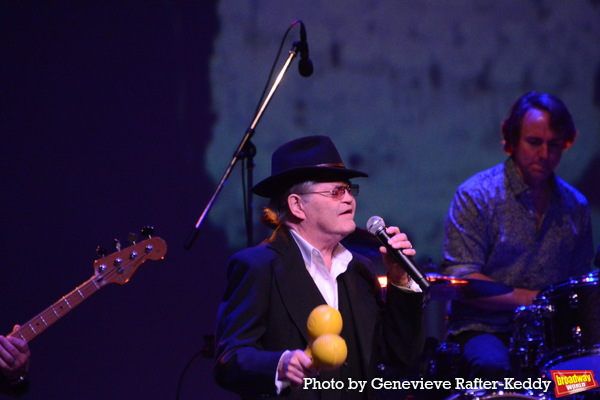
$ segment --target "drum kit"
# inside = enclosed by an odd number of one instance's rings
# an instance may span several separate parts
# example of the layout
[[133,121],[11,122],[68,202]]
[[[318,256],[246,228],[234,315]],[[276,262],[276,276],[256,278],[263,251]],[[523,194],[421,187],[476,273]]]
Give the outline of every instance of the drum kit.
[[[571,371],[576,370],[592,371],[597,380],[600,375],[600,277],[597,271],[583,276],[572,278],[566,281],[549,287],[538,294],[531,305],[517,308],[514,315],[515,327],[509,351],[515,379],[542,378],[551,380],[551,370]],[[513,288],[497,282],[428,274],[427,278],[431,283],[431,299],[440,300],[454,300],[484,298],[509,293]],[[447,398],[447,400],[522,399],[552,399],[553,393],[474,393],[466,393],[462,392]],[[457,354],[460,350],[452,343],[442,343],[437,350],[438,360],[430,360],[435,365],[440,360],[457,359]],[[596,391],[570,395],[568,399],[600,399],[600,394]]]

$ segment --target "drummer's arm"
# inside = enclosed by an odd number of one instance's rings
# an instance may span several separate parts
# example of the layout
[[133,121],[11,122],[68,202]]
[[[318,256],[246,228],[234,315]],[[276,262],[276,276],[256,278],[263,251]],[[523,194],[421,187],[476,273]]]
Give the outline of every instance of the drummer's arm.
[[[463,302],[472,306],[490,311],[511,311],[520,306],[530,306],[534,297],[538,294],[538,291],[520,288],[514,288],[511,292],[505,294],[475,299],[473,300],[463,300]],[[475,272],[464,276],[464,278],[485,280],[490,281],[495,281],[495,280],[479,272]]]

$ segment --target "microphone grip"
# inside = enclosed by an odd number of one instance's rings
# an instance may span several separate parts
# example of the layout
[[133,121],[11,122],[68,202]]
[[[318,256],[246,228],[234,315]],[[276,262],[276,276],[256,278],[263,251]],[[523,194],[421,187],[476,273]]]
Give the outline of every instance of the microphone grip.
[[396,249],[390,246],[388,243],[390,236],[386,233],[385,228],[377,230],[376,235],[387,250],[407,273],[419,286],[423,292],[428,292],[430,285],[430,283],[422,273],[402,251],[401,249]]

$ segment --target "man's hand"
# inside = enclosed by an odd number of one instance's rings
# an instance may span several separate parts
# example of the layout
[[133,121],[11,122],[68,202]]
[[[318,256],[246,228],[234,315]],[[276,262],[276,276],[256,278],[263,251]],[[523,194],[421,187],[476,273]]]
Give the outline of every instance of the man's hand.
[[[383,256],[383,262],[386,267],[390,283],[399,286],[405,285],[408,281],[409,277],[405,270],[396,262],[393,256],[389,254],[385,246],[381,246],[380,251]],[[387,228],[386,233],[391,237],[388,243],[393,249],[402,249],[402,253],[408,256],[413,256],[417,253],[412,247],[412,245],[405,233],[401,233],[400,229],[394,225]]]
[[[27,374],[29,366],[30,354],[30,350],[27,343],[23,340],[16,337],[10,337],[0,336],[0,370],[5,377],[10,381],[15,381]],[[19,325],[15,325],[12,332],[16,332],[20,327]]]
[[313,367],[312,361],[304,351],[300,350],[295,350],[287,353],[281,359],[278,369],[278,379],[282,381],[286,381],[290,382],[292,387],[299,387],[304,383],[303,378],[316,377],[320,371]]

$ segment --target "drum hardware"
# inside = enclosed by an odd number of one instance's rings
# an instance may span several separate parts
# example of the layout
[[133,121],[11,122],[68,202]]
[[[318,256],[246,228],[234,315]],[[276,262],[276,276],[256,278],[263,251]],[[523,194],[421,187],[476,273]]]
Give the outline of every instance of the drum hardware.
[[440,342],[430,356],[426,361],[424,377],[429,380],[450,380],[455,378],[458,374],[461,351],[461,347],[458,343],[446,342]]
[[580,325],[572,328],[572,334],[575,341],[575,345],[578,350],[579,351],[583,350],[581,346],[581,340],[582,336],[581,329]]
[[552,311],[552,306],[548,304],[544,305],[520,306],[515,312],[515,329],[509,345],[509,353],[511,358],[512,368],[518,378],[534,377],[538,376],[538,364],[544,352],[544,320],[541,316]]
[[577,308],[579,305],[579,297],[577,293],[572,293],[569,298],[569,304],[571,308]]

